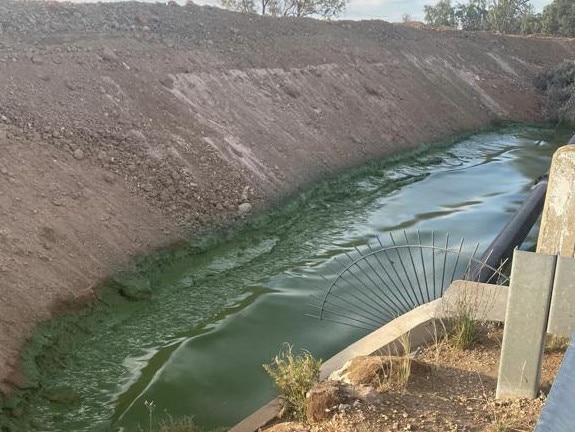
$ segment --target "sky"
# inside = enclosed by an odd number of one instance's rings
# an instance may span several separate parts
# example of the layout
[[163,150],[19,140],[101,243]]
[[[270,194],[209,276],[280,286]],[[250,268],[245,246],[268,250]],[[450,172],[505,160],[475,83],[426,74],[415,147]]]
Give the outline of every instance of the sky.
[[[409,14],[414,21],[423,21],[423,9],[424,5],[436,4],[437,0],[349,0],[347,8],[342,18],[355,20],[366,19],[379,19],[391,22],[401,22],[403,14]],[[544,6],[550,3],[552,0],[531,0],[536,12],[541,12]],[[203,5],[207,4],[215,6],[219,4],[219,0],[193,0],[197,4]],[[72,0],[72,2],[77,2],[96,1],[98,0]],[[160,0],[138,0],[152,3]],[[178,0],[178,2],[183,4],[186,0]],[[458,0],[452,0],[452,4],[458,3]],[[102,1],[119,1],[117,0],[99,0]],[[465,4],[465,0],[459,1]]]
[[[400,22],[404,13],[409,14],[414,21],[423,21],[423,9],[424,5],[434,5],[438,0],[350,0],[344,17],[348,19],[381,19],[392,22]],[[536,12],[541,12],[544,6],[552,2],[550,0],[531,0]],[[464,0],[459,1],[452,0],[452,4],[463,3],[467,2]]]

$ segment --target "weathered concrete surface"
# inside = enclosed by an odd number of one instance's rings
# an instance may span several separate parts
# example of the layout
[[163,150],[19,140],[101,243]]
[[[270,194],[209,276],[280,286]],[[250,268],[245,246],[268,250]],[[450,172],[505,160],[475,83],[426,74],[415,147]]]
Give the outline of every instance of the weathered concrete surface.
[[547,333],[557,336],[571,338],[575,330],[575,258],[558,256],[556,265],[554,282],[548,321],[547,328]]
[[558,255],[556,272],[547,331],[552,334],[559,336],[570,337],[575,329],[575,266],[572,259],[575,255],[575,145],[571,144],[559,148],[554,154],[550,171],[547,194],[542,216],[542,221],[537,246],[537,252],[552,255]]
[[441,323],[437,321],[437,315],[443,314],[439,309],[442,300],[436,300],[419,307],[397,318],[390,323],[371,333],[365,337],[349,346],[322,364],[320,375],[320,379],[326,379],[335,371],[339,369],[348,361],[356,357],[374,354],[382,354],[395,353],[401,350],[398,339],[408,331],[410,346],[414,348],[426,343],[432,335],[440,337],[443,329]]
[[439,317],[447,317],[456,315],[463,305],[468,310],[472,310],[474,314],[472,318],[481,321],[494,321],[501,322],[505,321],[507,305],[507,300],[509,288],[504,286],[459,280],[452,283],[442,298],[442,315]]
[[555,269],[556,257],[554,256],[516,250],[513,257],[513,262],[505,322],[505,329],[503,339],[496,394],[497,399],[522,397],[529,398],[535,398],[539,391],[541,367],[541,358],[543,353],[545,336]]
[[263,406],[229,430],[229,432],[254,432],[270,423],[279,413],[282,407],[281,399],[277,398],[270,401],[270,402]]
[[554,154],[550,171],[547,195],[543,211],[541,226],[537,246],[537,253],[570,257],[575,256],[575,145],[568,145],[560,148]]

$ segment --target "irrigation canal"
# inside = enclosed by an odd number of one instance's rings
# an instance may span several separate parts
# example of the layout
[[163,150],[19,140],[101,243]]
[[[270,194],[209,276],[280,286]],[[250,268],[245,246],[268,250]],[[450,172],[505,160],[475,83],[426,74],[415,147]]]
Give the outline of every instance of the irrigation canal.
[[[155,401],[154,420],[167,416],[193,415],[197,423],[206,427],[232,425],[276,395],[261,365],[271,359],[285,341],[309,350],[316,356],[326,359],[366,333],[357,329],[308,317],[312,294],[321,295],[327,284],[321,277],[333,278],[340,268],[334,264],[337,257],[386,233],[401,230],[443,233],[486,247],[523,201],[534,179],[547,171],[553,151],[569,139],[570,134],[529,127],[513,127],[470,137],[448,147],[421,151],[386,162],[374,163],[321,183],[272,212],[239,229],[189,245],[159,257],[144,260],[138,265],[143,279],[150,282],[153,292],[151,299],[135,302],[104,294],[103,300],[108,304],[84,312],[84,317],[75,321],[71,318],[50,323],[35,340],[58,340],[59,362],[40,361],[40,390],[31,392],[27,416],[42,431],[130,431],[147,430],[148,412],[143,401]],[[527,243],[533,245],[534,232]]]

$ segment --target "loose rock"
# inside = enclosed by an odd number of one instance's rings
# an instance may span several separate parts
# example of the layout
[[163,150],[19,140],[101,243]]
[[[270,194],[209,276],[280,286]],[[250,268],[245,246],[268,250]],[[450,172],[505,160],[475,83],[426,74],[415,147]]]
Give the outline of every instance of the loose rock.
[[244,203],[245,202],[248,200],[249,196],[249,186],[245,186],[243,189],[241,197],[241,199]]
[[318,384],[309,391],[307,395],[306,408],[306,415],[308,423],[313,423],[323,421],[331,417],[335,408],[343,404],[347,404],[350,400],[345,384],[337,381],[326,381]]
[[113,50],[106,46],[104,47],[103,47],[100,53],[101,58],[106,61],[111,62],[115,62],[119,61],[119,58]]
[[244,215],[248,213],[252,210],[252,204],[248,203],[243,203],[238,206],[238,214],[240,215]]
[[112,184],[115,182],[115,178],[114,177],[111,173],[105,172],[103,175],[103,179],[108,183]]
[[73,155],[75,159],[80,160],[84,159],[85,157],[84,151],[81,149],[76,149],[75,151],[74,149]]

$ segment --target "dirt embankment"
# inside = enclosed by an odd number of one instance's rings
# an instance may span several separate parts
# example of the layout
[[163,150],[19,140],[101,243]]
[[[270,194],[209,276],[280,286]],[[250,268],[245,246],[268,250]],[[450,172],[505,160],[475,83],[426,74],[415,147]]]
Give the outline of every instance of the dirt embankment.
[[495,119],[538,120],[538,97],[531,83],[534,73],[575,54],[575,42],[568,40],[506,37],[484,34],[427,31],[381,22],[325,22],[240,15],[205,7],[126,4],[1,3],[0,8],[0,329],[0,388],[7,391],[16,381],[18,351],[38,320],[45,319],[64,298],[90,299],[94,285],[107,275],[129,262],[130,257],[237,217],[332,171],[485,125]]

